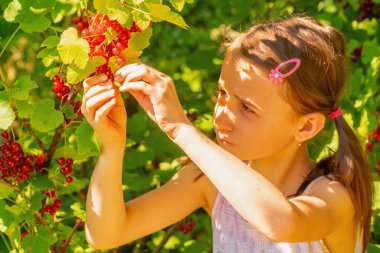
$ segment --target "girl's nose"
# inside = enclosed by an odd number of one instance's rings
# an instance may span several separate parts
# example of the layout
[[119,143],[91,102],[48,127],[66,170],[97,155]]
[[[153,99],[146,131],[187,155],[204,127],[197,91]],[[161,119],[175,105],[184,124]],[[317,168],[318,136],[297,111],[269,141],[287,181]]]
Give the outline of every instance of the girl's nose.
[[220,105],[218,102],[215,107],[213,116],[214,122],[214,126],[217,126],[218,130],[231,131],[234,129],[235,116],[228,106],[228,103],[223,104],[225,105]]

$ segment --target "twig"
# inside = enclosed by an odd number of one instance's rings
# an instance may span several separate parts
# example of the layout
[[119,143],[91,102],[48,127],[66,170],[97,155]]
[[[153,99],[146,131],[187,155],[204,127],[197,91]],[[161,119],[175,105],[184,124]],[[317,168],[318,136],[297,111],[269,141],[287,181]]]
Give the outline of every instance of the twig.
[[77,220],[76,218],[76,222],[74,226],[70,232],[70,233],[66,239],[64,240],[64,244],[61,248],[60,252],[66,252],[68,245],[74,233],[79,226],[82,222],[79,218]]
[[141,245],[145,242],[146,238],[147,237],[142,237],[144,238],[140,238],[135,245],[134,249],[133,249],[132,253],[141,253]]
[[16,186],[11,184],[5,180],[0,178],[0,182],[5,184],[10,187],[16,191],[21,194],[21,196],[25,199],[31,204],[32,204],[32,202],[20,189]]
[[160,251],[164,246],[172,234],[174,234],[177,230],[177,224],[178,223],[174,224],[167,230],[165,235],[163,239],[157,247],[158,248],[156,248],[150,253],[156,253],[160,252]]
[[7,84],[6,81],[2,68],[2,66],[0,66],[0,76],[5,89],[6,90],[8,90],[9,89]]
[[5,50],[8,46],[10,42],[16,34],[20,28],[20,25],[19,25],[11,36],[6,43],[2,50],[0,54],[0,58],[1,58]]
[[[46,164],[47,168],[49,166],[53,156],[61,139],[61,137],[65,127],[65,123],[62,123],[56,130],[51,144],[46,154],[47,158],[46,160]],[[72,88],[69,94],[68,98],[64,104],[65,105],[72,104],[76,97],[78,93],[79,89],[79,84],[75,84],[77,85],[72,85]]]
[[39,146],[43,153],[46,153],[46,149],[43,144],[42,142],[35,133],[30,126],[28,122],[27,122],[21,118],[19,117],[20,120],[24,125],[31,135],[35,140]]

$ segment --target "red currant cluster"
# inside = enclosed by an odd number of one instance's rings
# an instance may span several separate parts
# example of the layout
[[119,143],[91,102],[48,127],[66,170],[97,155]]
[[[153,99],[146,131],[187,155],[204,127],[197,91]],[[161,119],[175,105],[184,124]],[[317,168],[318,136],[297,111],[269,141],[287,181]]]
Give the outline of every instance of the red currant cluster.
[[380,4],[376,5],[375,4],[373,1],[374,0],[366,0],[362,3],[361,3],[359,8],[360,12],[359,21],[362,21],[367,18],[374,17],[380,18]]
[[70,88],[64,84],[64,80],[62,79],[58,76],[54,76],[53,79],[53,83],[52,90],[55,94],[56,92],[56,98],[60,100],[64,100],[68,98],[67,97],[66,95],[70,92]]
[[[380,144],[380,127],[379,125],[373,133],[368,133],[366,137],[366,152],[369,153],[373,152],[375,148],[375,143]],[[376,164],[378,167],[376,171],[380,174],[380,160],[378,160],[377,159]],[[375,153],[377,152],[376,150]]]
[[[53,216],[54,216],[57,211],[60,207],[62,203],[63,202],[59,199],[57,197],[51,205],[44,205],[43,210],[43,211],[48,213]],[[51,191],[46,190],[45,193],[47,197],[51,199],[55,198],[56,193],[55,190],[51,190]]]
[[79,17],[74,17],[72,21],[73,24],[75,25],[79,35],[80,33],[81,35],[82,30],[88,27],[89,25],[88,19],[86,17],[82,17],[78,16]]
[[60,173],[66,177],[66,181],[67,183],[71,183],[73,181],[73,177],[69,175],[68,174],[72,173],[72,169],[73,159],[66,159],[63,157],[61,157],[57,159],[57,163],[61,166],[62,166],[60,169]]
[[356,62],[358,61],[362,54],[362,48],[363,46],[362,45],[358,47],[353,50],[351,54],[352,55],[351,60],[352,62]]
[[22,182],[28,180],[31,172],[35,170],[40,171],[44,162],[44,156],[42,155],[35,156],[29,155],[26,156],[19,143],[15,141],[10,137],[8,132],[4,131],[1,135],[5,140],[4,144],[0,146],[0,152],[3,154],[0,157],[0,178],[7,179],[16,178],[17,182]]
[[[90,48],[89,56],[101,56],[105,58],[107,62],[104,65],[97,67],[95,74],[105,73],[111,80],[113,78],[113,74],[108,64],[109,59],[113,56],[117,56],[116,63],[120,66],[126,65],[126,61],[120,54],[124,49],[128,47],[128,41],[130,38],[130,33],[135,32],[141,32],[141,30],[134,21],[130,29],[123,26],[115,20],[110,20],[107,15],[98,13],[90,18],[89,22],[85,22],[83,18],[76,17],[73,21],[82,38],[88,41]],[[116,38],[110,42],[106,40],[105,32],[110,29],[116,33]]]
[[182,223],[182,222],[178,224],[176,228],[177,230],[182,232],[183,234],[187,234],[189,232],[193,229],[195,225],[195,221],[192,220],[190,221],[185,224]]
[[374,144],[376,140],[379,142],[380,142],[380,126],[378,126],[376,130],[371,134],[372,133],[368,133],[366,139],[366,151],[368,152],[372,152],[374,147]]

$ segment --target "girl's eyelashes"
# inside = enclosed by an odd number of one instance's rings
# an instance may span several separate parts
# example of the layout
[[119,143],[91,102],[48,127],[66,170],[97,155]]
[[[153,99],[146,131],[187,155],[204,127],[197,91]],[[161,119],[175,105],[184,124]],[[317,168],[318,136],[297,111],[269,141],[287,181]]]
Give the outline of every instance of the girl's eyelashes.
[[249,113],[255,114],[256,113],[243,103],[241,103],[242,106],[245,111]]
[[[256,114],[255,112],[246,105],[244,103],[240,103],[244,111],[248,112],[250,114]],[[227,95],[226,91],[221,89],[218,89],[216,92],[218,95],[225,96]]]
[[225,93],[227,92],[221,89],[218,89],[217,91],[218,95],[222,95],[223,96],[228,95]]

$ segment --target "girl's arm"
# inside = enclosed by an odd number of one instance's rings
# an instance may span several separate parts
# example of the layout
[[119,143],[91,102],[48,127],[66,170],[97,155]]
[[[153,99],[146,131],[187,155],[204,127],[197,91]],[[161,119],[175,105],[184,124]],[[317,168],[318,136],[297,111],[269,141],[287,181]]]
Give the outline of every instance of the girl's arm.
[[269,239],[279,242],[294,242],[318,240],[327,236],[353,218],[355,210],[348,191],[341,183],[327,180],[321,180],[314,185],[307,196],[300,196],[290,200],[284,197],[281,191],[259,173],[209,139],[200,131],[190,124],[179,124],[172,136],[173,140],[205,174],[221,193],[239,213],[245,219]]
[[200,171],[194,163],[189,163],[182,168],[165,184],[125,203],[123,201],[121,185],[121,156],[120,151],[113,151],[104,151],[99,159],[92,177],[87,200],[86,210],[87,218],[85,230],[88,243],[94,248],[99,249],[111,249],[129,243],[158,231],[181,220],[193,212],[201,207],[206,210],[207,204],[204,194],[204,189],[210,182],[204,177],[195,182],[194,179],[199,175]]
[[351,219],[354,211],[348,190],[341,184],[336,182],[316,184],[308,196],[300,196],[289,200],[284,197],[280,190],[259,173],[209,139],[193,126],[184,113],[177,96],[173,82],[170,77],[144,64],[129,64],[117,71],[124,81],[119,91],[128,91],[133,95],[151,118],[190,158],[206,175],[218,190],[245,219],[268,238],[274,241],[285,241],[289,242],[314,240],[324,238]]
[[90,181],[86,204],[86,212],[85,233],[87,241],[92,247],[99,249],[107,249],[114,248],[155,232],[168,226],[182,219],[200,207],[206,208],[206,202],[202,191],[209,182],[204,178],[194,182],[195,177],[199,174],[200,170],[196,167],[194,163],[190,163],[177,172],[169,182],[130,201],[124,203],[122,185],[122,164],[125,144],[126,114],[123,102],[119,92],[114,90],[111,81],[106,81],[106,77],[101,76],[87,79],[84,83],[84,93],[82,105],[82,111],[87,120],[94,129],[102,144],[101,152]]

